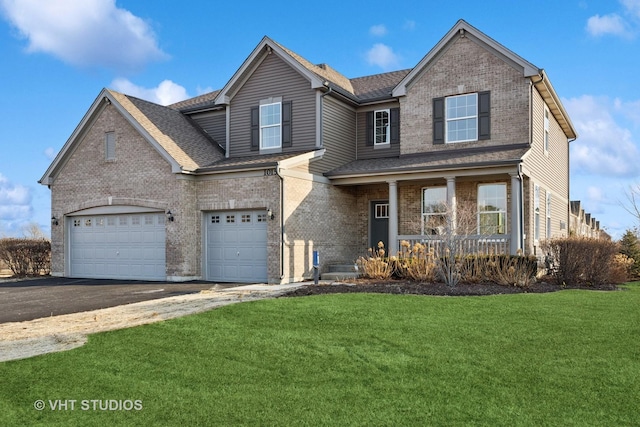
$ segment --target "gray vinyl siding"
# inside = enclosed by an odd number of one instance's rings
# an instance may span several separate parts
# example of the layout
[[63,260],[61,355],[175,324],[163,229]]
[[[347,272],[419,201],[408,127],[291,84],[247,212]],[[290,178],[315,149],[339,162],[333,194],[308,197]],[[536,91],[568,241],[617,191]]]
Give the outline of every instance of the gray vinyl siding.
[[324,159],[311,163],[310,170],[314,173],[322,173],[335,168],[355,159],[356,155],[355,149],[356,131],[355,127],[356,115],[354,109],[328,96],[323,98],[323,105],[322,109],[323,113],[323,146],[326,150]]
[[[366,116],[368,111],[372,111],[399,107],[399,104],[395,103],[394,104],[382,105],[364,110],[359,110],[357,114],[357,159],[364,159],[390,157],[396,157],[400,155],[400,148],[401,142],[399,143],[390,144],[390,146],[383,148],[376,148],[373,146],[367,145],[367,139]],[[402,131],[403,127],[402,118],[402,114],[400,114],[400,141],[402,141]]]
[[271,97],[282,97],[283,102],[292,101],[292,146],[283,148],[282,152],[295,152],[315,149],[316,135],[315,90],[310,88],[310,83],[275,54],[266,55],[264,60],[250,77],[233,97],[230,104],[230,126],[229,157],[253,156],[259,153],[251,150],[251,108],[258,106],[261,100]]
[[223,109],[222,111],[211,112],[192,115],[191,118],[210,136],[220,145],[223,147],[226,145],[226,113]]

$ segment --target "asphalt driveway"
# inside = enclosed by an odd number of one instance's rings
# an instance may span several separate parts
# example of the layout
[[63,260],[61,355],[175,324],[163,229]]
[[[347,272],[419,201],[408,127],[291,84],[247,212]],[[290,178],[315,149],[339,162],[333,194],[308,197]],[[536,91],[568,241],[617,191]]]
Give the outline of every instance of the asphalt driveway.
[[177,283],[173,282],[156,282],[63,278],[40,278],[39,279],[5,282],[0,282],[0,323],[25,321],[39,318],[80,312],[110,307],[137,302],[193,293],[212,288],[218,289],[240,285],[236,283],[219,284],[211,282],[199,281]]

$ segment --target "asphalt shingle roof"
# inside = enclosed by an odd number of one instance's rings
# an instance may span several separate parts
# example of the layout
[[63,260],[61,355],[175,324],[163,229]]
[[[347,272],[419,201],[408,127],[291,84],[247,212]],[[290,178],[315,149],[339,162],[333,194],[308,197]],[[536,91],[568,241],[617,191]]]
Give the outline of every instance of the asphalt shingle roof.
[[339,167],[324,174],[330,178],[337,178],[349,176],[381,174],[463,168],[477,166],[488,166],[515,163],[519,162],[524,154],[530,149],[529,144],[520,144],[516,145],[494,146],[465,149],[452,149],[393,157],[356,160]]
[[109,90],[109,92],[122,106],[162,147],[184,170],[193,171],[204,165],[210,164],[224,157],[222,149],[218,146],[188,118],[176,110]]

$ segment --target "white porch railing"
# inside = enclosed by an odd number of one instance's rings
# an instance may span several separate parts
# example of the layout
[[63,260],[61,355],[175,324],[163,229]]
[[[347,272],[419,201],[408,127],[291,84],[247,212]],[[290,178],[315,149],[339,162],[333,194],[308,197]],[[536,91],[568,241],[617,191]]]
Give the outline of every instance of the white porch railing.
[[427,246],[427,250],[433,249],[435,254],[442,254],[447,248],[454,249],[454,253],[461,254],[510,254],[510,235],[499,234],[501,235],[469,235],[465,236],[461,235],[453,236],[449,238],[439,235],[399,235],[396,248],[399,252],[401,249],[401,242],[406,241],[410,244],[409,248],[413,247],[415,243],[420,243]]

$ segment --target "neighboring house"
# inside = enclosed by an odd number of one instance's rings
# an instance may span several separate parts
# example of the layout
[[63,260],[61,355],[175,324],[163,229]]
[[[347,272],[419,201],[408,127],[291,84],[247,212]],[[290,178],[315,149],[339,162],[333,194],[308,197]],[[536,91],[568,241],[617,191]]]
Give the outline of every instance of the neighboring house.
[[574,236],[599,239],[604,238],[610,238],[608,234],[604,233],[604,231],[600,229],[600,221],[597,221],[590,213],[586,213],[582,207],[580,201],[570,201],[570,234]]
[[222,90],[164,107],[104,88],[40,181],[52,190],[52,273],[61,276],[166,280],[202,279],[216,281],[281,283],[312,277],[313,251],[319,251],[322,270],[330,263],[352,262],[381,240],[393,255],[402,239],[432,239],[438,231],[444,203],[459,217],[459,207],[472,205],[475,231],[469,238],[503,252],[541,255],[538,244],[547,237],[569,234],[569,143],[577,134],[546,73],[461,19],[413,69],[349,79],[325,64],[315,65],[265,36]]

